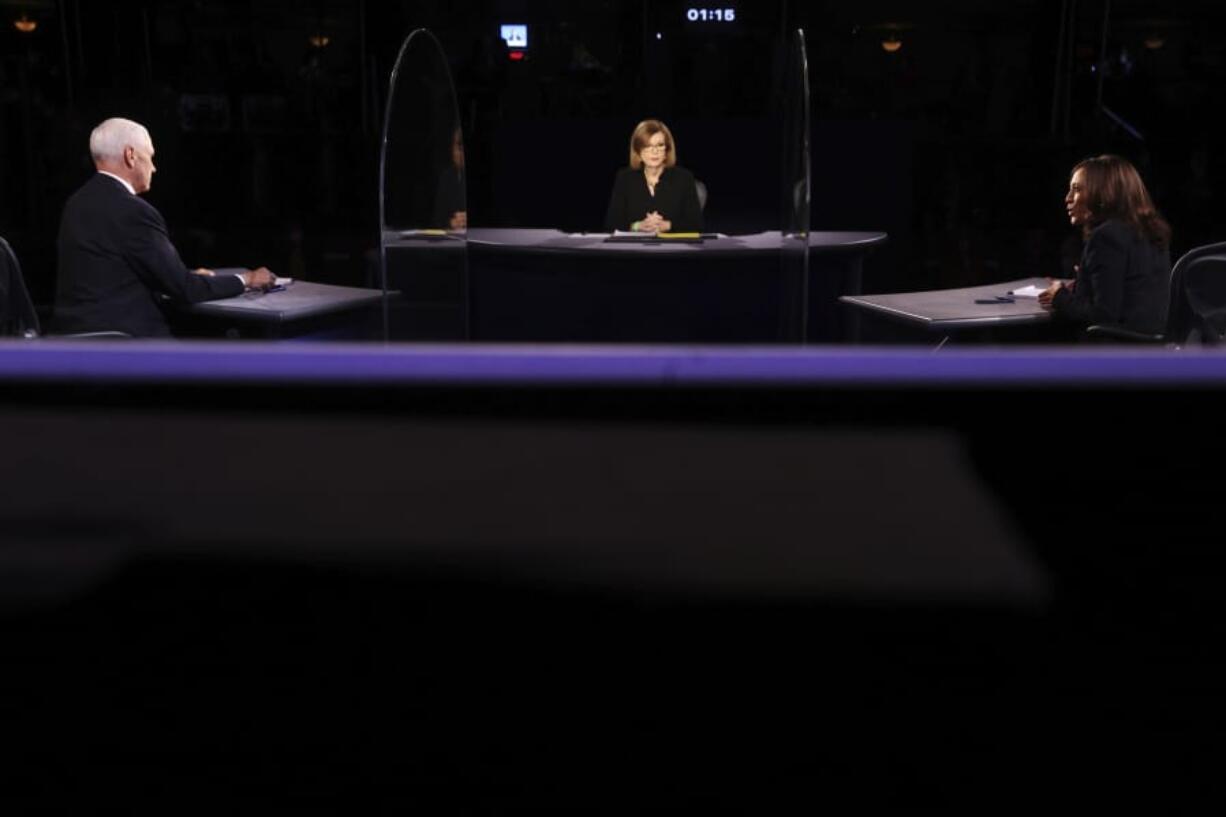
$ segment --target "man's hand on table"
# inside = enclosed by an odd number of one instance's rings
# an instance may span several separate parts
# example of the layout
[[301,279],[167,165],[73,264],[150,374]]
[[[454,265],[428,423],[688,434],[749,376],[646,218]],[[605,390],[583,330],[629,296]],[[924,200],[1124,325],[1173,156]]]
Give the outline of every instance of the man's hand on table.
[[266,291],[275,286],[276,276],[264,266],[254,270],[250,270],[242,275],[247,289],[252,290]]
[[[276,275],[264,267],[253,270],[249,270],[238,275],[242,279],[247,290],[267,291],[276,285]],[[215,277],[216,271],[206,268],[199,268],[192,270],[193,274],[208,277]]]

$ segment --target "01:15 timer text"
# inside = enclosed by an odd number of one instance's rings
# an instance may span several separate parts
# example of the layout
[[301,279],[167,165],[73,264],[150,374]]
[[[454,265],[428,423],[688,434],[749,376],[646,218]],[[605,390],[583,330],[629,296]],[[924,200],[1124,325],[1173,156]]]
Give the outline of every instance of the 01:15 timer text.
[[686,10],[686,17],[688,21],[693,22],[705,21],[728,22],[734,21],[736,16],[736,8],[718,8],[714,9],[698,8],[690,8]]

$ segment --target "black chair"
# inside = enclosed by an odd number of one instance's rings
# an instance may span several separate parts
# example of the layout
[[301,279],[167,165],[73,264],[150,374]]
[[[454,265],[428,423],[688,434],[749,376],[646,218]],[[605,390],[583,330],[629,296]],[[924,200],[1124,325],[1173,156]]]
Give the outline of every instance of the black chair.
[[0,236],[0,336],[37,337],[40,331],[40,323],[25,284],[19,261],[7,240]]
[[[19,337],[30,339],[40,337],[41,329],[37,314],[25,284],[21,266],[11,246],[4,238],[0,236],[0,336]],[[120,331],[98,331],[60,335],[66,338],[81,339],[130,338],[130,334]]]
[[1193,250],[1197,255],[1189,263],[1183,273],[1182,287],[1184,297],[1179,304],[1181,335],[1185,344],[1217,345],[1226,341],[1226,241]]
[[708,191],[706,186],[702,181],[695,179],[695,186],[700,207],[700,212],[705,212],[705,208],[708,200]]
[[1226,241],[1194,248],[1183,255],[1174,266],[1171,273],[1168,311],[1164,331],[1158,334],[1147,334],[1107,325],[1092,325],[1085,330],[1086,339],[1101,341],[1122,341],[1140,343],[1161,343],[1176,347],[1194,343],[1213,345],[1226,341]]

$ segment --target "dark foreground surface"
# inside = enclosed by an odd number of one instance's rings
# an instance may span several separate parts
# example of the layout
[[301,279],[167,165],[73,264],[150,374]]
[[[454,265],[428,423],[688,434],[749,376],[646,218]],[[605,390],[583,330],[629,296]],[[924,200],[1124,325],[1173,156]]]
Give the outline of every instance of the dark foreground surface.
[[213,378],[9,376],[0,408],[10,439],[0,517],[4,725],[6,800],[53,809],[71,799],[165,813],[253,797],[324,797],[439,813],[632,813],[683,808],[760,814],[834,807],[984,811],[1145,803],[1168,809],[1220,801],[1223,727],[1220,384],[1205,373],[1165,383],[1119,375],[1078,385],[1024,371],[1002,354],[994,382],[882,377],[868,385],[814,370],[793,381],[619,383],[593,376],[572,382],[358,383]]

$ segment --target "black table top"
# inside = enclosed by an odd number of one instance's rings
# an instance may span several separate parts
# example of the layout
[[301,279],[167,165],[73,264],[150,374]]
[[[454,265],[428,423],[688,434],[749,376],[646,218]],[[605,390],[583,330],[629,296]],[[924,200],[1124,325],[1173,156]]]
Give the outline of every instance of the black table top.
[[1036,298],[1018,297],[1014,301],[988,304],[976,303],[976,299],[988,299],[1031,285],[1046,289],[1049,283],[1046,278],[1028,278],[974,287],[916,292],[842,296],[839,301],[909,324],[937,330],[1045,323],[1051,321],[1051,313],[1040,306]]
[[[609,233],[566,233],[552,229],[504,228],[479,228],[451,236],[418,233],[412,236],[390,230],[384,234],[385,247],[460,246],[464,243],[478,251],[489,250],[528,253],[576,253],[620,256],[631,255],[669,256],[676,255],[729,255],[778,254],[786,242],[778,230],[745,235],[704,234],[712,236],[698,242],[664,239],[623,242],[608,242]],[[883,244],[888,236],[881,232],[809,232],[809,247],[811,252],[857,252]]]
[[279,323],[345,311],[372,304],[382,298],[382,290],[321,284],[297,280],[284,290],[266,293],[250,292],[230,298],[199,303],[184,307],[185,311],[194,314],[265,323]]

